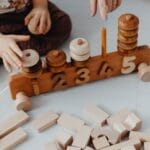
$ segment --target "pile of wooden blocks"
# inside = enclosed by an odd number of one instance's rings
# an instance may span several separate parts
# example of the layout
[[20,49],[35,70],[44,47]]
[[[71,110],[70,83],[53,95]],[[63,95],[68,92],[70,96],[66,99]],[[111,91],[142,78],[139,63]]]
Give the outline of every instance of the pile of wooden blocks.
[[[61,133],[52,141],[47,141],[44,145],[44,150],[142,150],[144,146],[144,150],[150,150],[150,135],[137,131],[141,129],[142,123],[141,119],[134,113],[126,109],[123,109],[113,115],[110,115],[103,110],[99,107],[93,104],[90,104],[84,108],[84,116],[86,116],[86,120],[91,122],[92,124],[90,125],[81,119],[72,115],[66,113],[58,114],[54,112],[47,112],[36,118],[31,121],[32,127],[40,133],[53,126],[58,125],[62,126],[65,130]],[[13,148],[17,145],[24,141],[27,137],[27,133],[20,127],[29,120],[29,116],[23,111],[18,111],[13,115],[3,122],[0,123],[0,150],[8,150]]]

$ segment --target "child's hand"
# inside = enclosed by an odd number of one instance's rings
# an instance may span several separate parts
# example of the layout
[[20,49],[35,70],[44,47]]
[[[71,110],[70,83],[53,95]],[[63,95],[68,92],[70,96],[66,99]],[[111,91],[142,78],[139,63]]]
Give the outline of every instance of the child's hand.
[[113,11],[114,10],[118,7],[120,6],[122,0],[90,0],[91,10],[91,15],[94,16],[96,15],[97,11],[97,6],[99,9],[101,17],[103,20],[107,19],[107,15],[108,13]]
[[48,33],[51,27],[51,23],[50,14],[47,8],[43,7],[36,7],[26,16],[25,21],[25,25],[28,25],[28,29],[29,29],[31,33],[36,34],[44,34]]
[[12,67],[16,67],[18,69],[21,67],[22,63],[20,58],[24,55],[23,54],[20,48],[18,47],[17,42],[24,41],[30,40],[29,39],[30,37],[29,36],[17,35],[0,35],[0,56],[2,59],[5,67],[8,72],[11,72],[12,71]]

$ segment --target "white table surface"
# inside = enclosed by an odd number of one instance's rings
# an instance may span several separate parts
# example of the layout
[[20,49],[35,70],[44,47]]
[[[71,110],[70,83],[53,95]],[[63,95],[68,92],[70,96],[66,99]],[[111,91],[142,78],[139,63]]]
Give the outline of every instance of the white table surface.
[[[31,119],[41,114],[50,110],[58,112],[67,112],[75,115],[79,117],[85,119],[82,115],[84,106],[87,104],[92,102],[99,105],[111,114],[125,107],[139,114],[143,121],[142,131],[150,131],[150,83],[144,83],[138,79],[136,74],[131,74],[133,75],[122,76],[109,79],[73,88],[63,91],[52,93],[45,94],[37,97],[33,97],[33,109],[29,113]],[[92,55],[98,55],[100,52],[99,31],[102,26],[107,26],[108,32],[108,47],[109,51],[116,50],[117,32],[117,20],[120,15],[127,12],[133,13],[140,17],[140,23],[139,44],[150,44],[150,21],[149,17],[150,0],[125,0],[120,8],[116,11],[110,15],[108,21],[104,22],[100,19],[99,14],[95,18],[90,17],[88,0],[55,0],[55,3],[70,14],[73,23],[73,27],[72,34],[69,40],[64,45],[62,48],[68,53],[69,49],[68,50],[69,41],[74,38],[79,37],[84,37],[88,39],[91,43]],[[33,149],[40,150],[46,142],[56,137],[62,129],[57,126],[53,128],[49,129],[41,134],[38,134],[32,127],[30,122],[23,127],[29,134],[28,140],[15,149],[22,150],[29,150]],[[4,120],[8,116],[15,112],[14,102],[12,100],[9,93],[8,84],[8,75],[2,66],[0,69],[0,121]]]

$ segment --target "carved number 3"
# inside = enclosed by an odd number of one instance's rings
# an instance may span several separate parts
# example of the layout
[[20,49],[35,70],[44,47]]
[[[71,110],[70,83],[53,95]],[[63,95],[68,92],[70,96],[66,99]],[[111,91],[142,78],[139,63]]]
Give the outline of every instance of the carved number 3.
[[88,82],[90,79],[90,75],[89,77],[90,72],[89,69],[85,68],[81,68],[83,69],[79,69],[77,72],[78,77],[79,76],[76,80],[76,84],[82,84]]
[[136,58],[136,56],[126,56],[128,57],[124,57],[123,60],[123,68],[121,69],[121,73],[124,74],[128,74],[134,71],[136,67],[136,65],[134,61]]

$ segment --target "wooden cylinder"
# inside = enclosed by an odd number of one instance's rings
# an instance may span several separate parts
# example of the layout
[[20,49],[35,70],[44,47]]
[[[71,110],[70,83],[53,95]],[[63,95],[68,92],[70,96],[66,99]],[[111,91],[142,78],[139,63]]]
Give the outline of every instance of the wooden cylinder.
[[131,51],[136,49],[138,44],[138,34],[139,20],[135,15],[131,14],[125,14],[121,16],[120,17],[118,23],[118,50],[119,52],[127,54],[128,53]]
[[17,92],[15,103],[16,108],[19,112],[21,110],[25,111],[29,111],[31,109],[32,105],[31,99],[27,96],[26,96],[24,92],[19,92],[18,94]]
[[103,27],[101,31],[101,44],[102,56],[104,56],[105,57],[107,53],[107,32],[106,28]]

